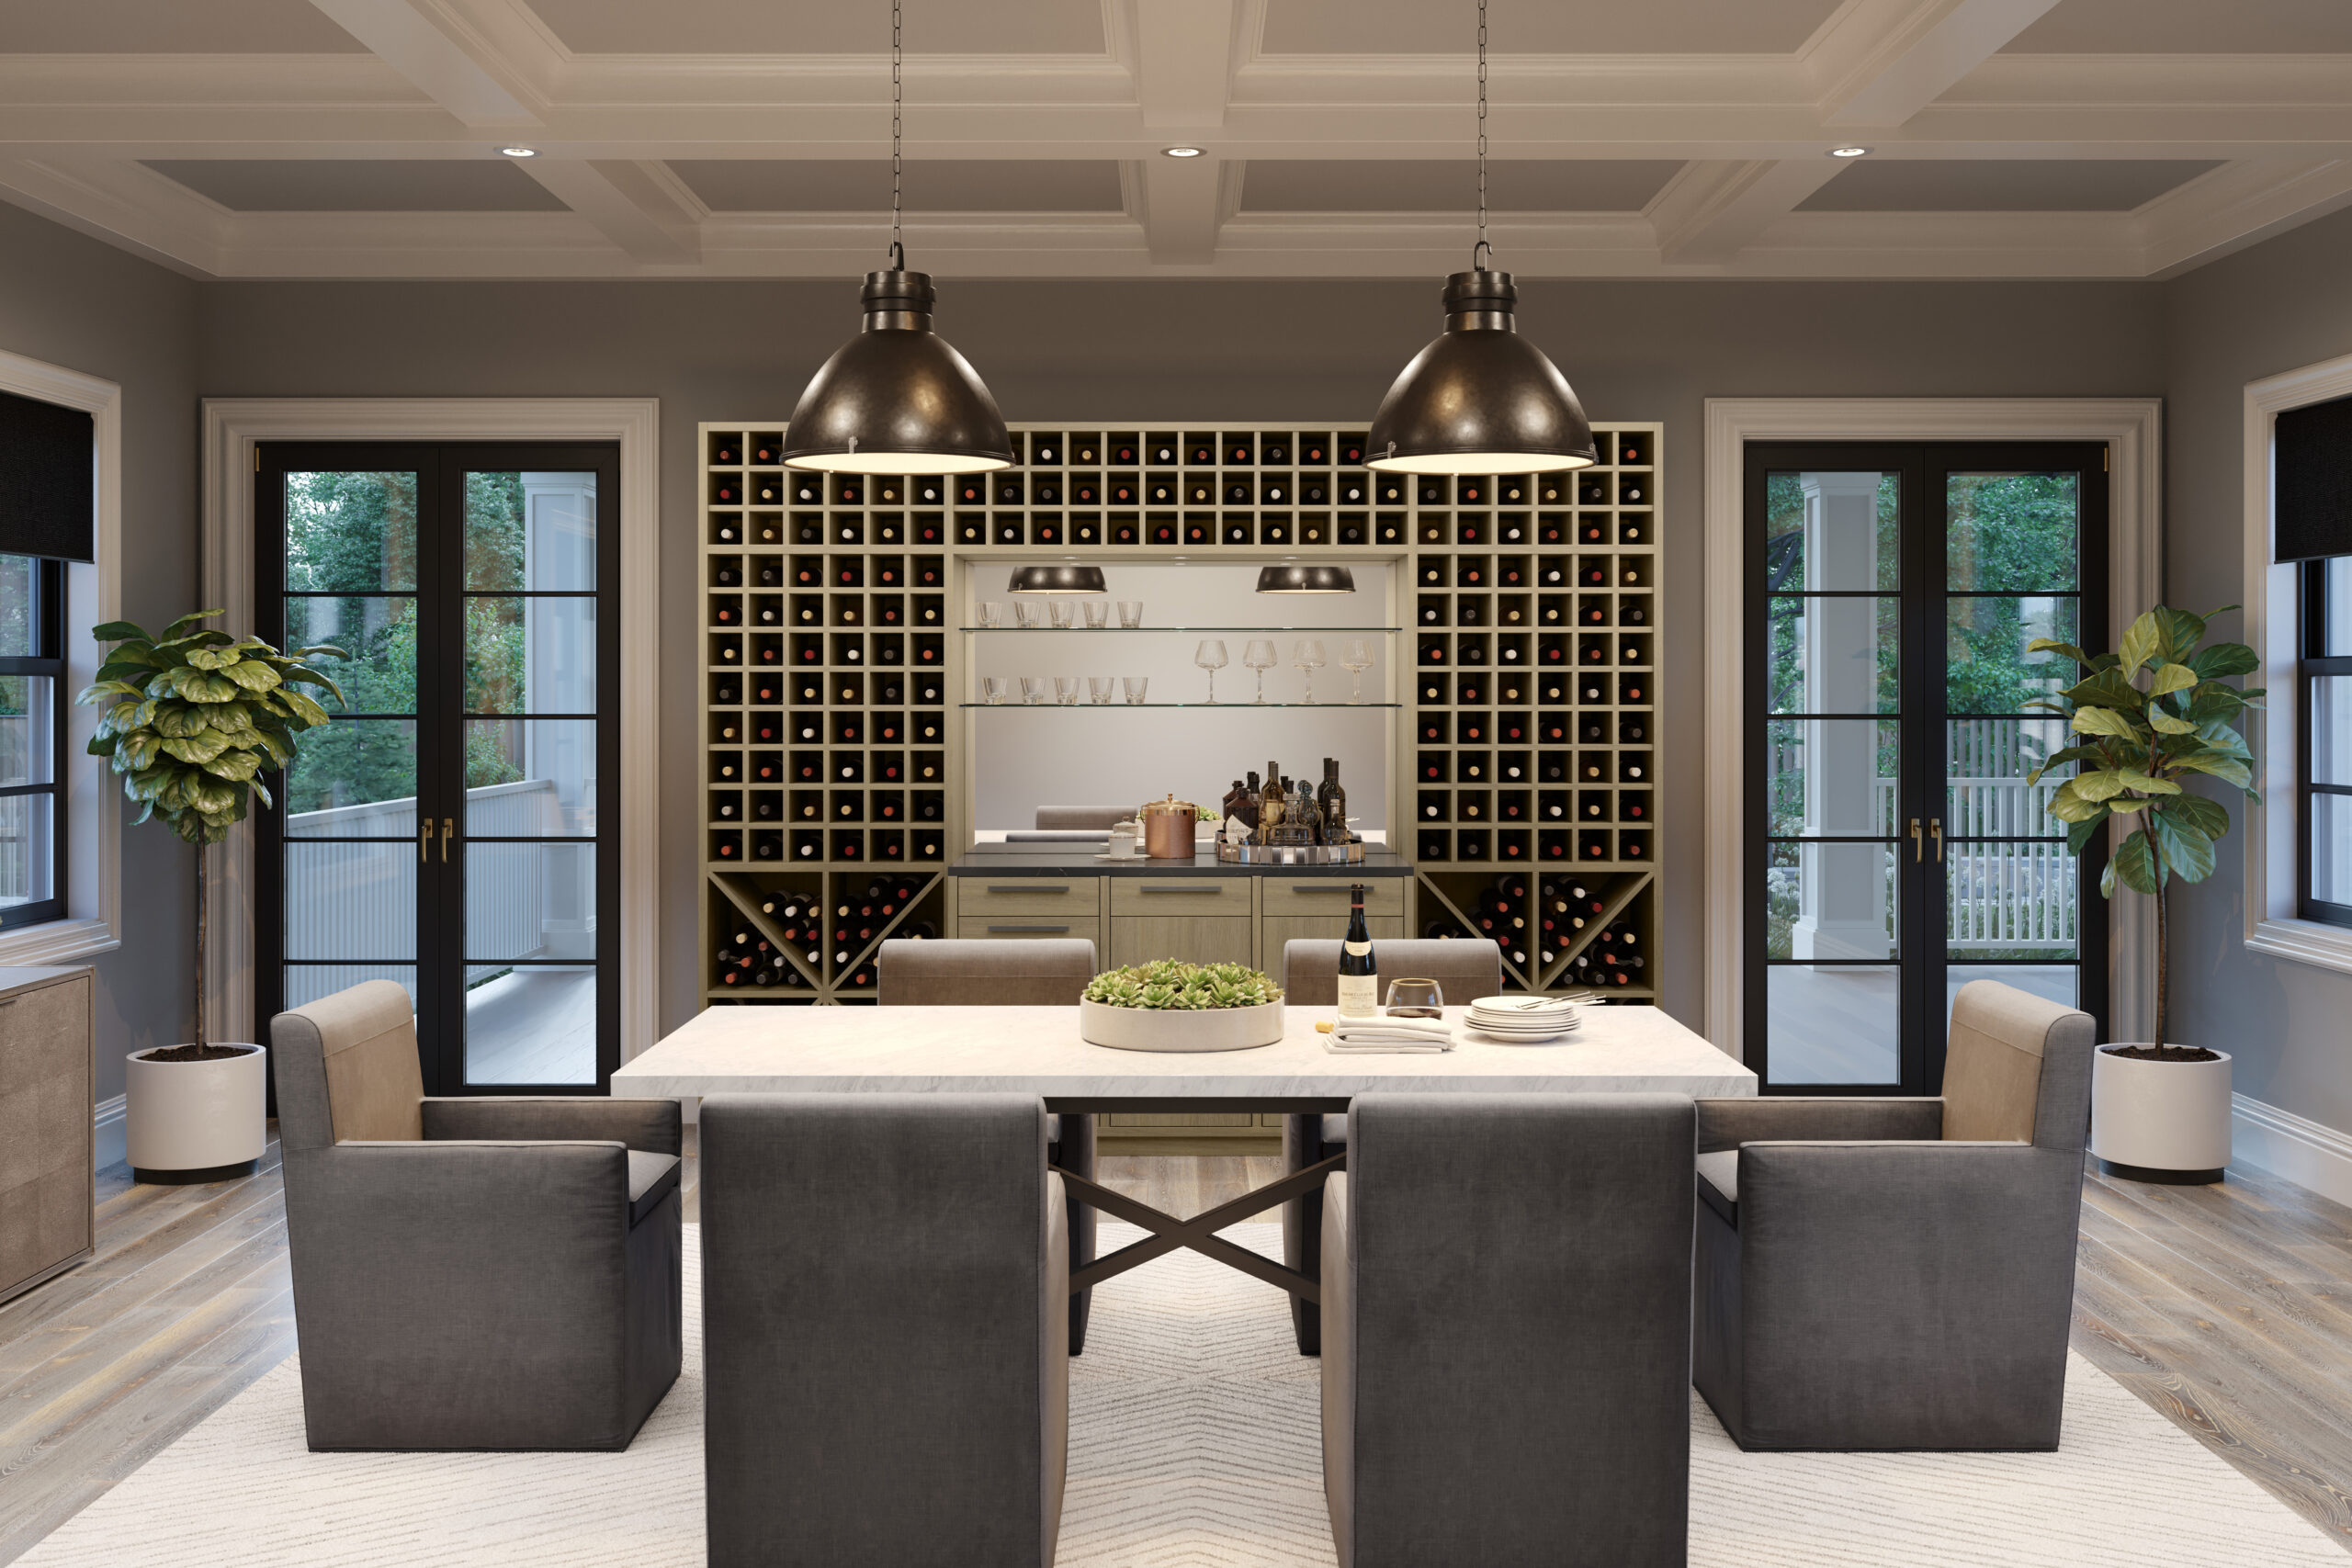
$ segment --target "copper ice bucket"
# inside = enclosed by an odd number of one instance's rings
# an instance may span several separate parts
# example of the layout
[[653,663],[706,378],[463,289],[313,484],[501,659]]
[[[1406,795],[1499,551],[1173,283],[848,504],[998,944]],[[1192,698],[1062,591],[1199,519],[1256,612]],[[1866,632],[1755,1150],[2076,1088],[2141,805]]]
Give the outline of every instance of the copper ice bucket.
[[1150,858],[1193,858],[1197,810],[1193,804],[1175,800],[1171,794],[1161,802],[1144,805],[1138,813],[1145,855]]

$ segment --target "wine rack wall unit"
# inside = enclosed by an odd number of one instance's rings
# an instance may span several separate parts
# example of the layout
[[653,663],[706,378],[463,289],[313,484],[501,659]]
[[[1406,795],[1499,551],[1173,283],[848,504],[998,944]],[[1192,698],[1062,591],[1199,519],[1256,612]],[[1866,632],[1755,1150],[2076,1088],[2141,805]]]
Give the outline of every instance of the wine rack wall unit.
[[829,941],[792,984],[746,988],[741,964],[720,959],[774,887],[823,899],[829,922],[878,877],[916,874],[925,889],[892,919],[919,925],[941,869],[968,844],[972,787],[965,768],[966,638],[946,636],[967,602],[967,562],[1091,554],[1106,559],[1382,558],[1396,562],[1400,660],[1391,845],[1417,862],[1415,930],[1476,923],[1498,877],[1515,876],[1517,919],[1540,921],[1545,880],[1571,876],[1611,906],[1610,919],[1504,960],[1508,985],[1544,991],[1587,985],[1600,953],[1641,950],[1642,966],[1612,965],[1605,988],[1629,1001],[1654,998],[1657,984],[1654,887],[1662,847],[1655,813],[1657,659],[1662,626],[1662,425],[1612,421],[1595,427],[1600,466],[1557,476],[1413,477],[1366,470],[1361,426],[1134,425],[1118,429],[1023,423],[1012,428],[1016,466],[990,475],[905,478],[804,473],[781,467],[782,421],[702,424],[698,522],[704,545],[705,927],[710,998],[830,1002],[871,999],[871,967]]

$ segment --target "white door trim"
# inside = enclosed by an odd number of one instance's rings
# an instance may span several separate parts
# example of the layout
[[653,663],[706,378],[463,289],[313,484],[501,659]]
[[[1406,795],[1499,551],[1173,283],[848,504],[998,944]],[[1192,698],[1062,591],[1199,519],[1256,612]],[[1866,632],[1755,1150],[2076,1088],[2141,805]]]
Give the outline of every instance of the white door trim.
[[[2127,616],[2162,598],[2161,399],[1709,399],[1705,405],[1704,561],[1705,804],[1703,832],[1705,1033],[1734,1056],[1741,1055],[1742,824],[1744,650],[1742,473],[1745,444],[1750,441],[2100,441],[2110,447],[2110,598],[2116,615]],[[2116,1039],[2141,1038],[2152,959],[2142,928],[2152,917],[2136,897],[2115,905],[2110,923],[2111,1026]]]
[[[659,403],[650,399],[259,399],[203,401],[202,511],[205,603],[224,608],[226,625],[249,627],[254,610],[253,556],[254,448],[266,440],[506,441],[557,440],[617,441],[620,450],[621,780],[620,891],[621,1059],[626,1062],[655,1039],[658,964]],[[223,1021],[222,1038],[254,1040],[254,937],[253,924],[253,845],[250,829],[241,824],[211,863],[212,908],[222,912],[206,980],[210,1006]]]

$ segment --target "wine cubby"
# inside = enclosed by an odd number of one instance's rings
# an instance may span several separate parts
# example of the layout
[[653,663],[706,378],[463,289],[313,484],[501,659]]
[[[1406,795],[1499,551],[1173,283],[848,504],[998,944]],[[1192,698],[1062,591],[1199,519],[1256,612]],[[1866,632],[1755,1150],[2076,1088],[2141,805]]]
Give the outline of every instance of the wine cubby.
[[[915,878],[923,889],[887,929],[945,928],[941,872],[969,840],[965,703],[964,572],[970,558],[1328,559],[1392,562],[1398,698],[1389,842],[1419,868],[1408,931],[1477,931],[1499,878],[1516,879],[1511,931],[1533,945],[1505,951],[1507,984],[1533,991],[1594,987],[1632,1002],[1657,996],[1657,679],[1662,634],[1662,425],[1616,422],[1597,424],[1598,467],[1557,475],[1419,476],[1367,470],[1362,425],[1018,424],[1014,467],[994,474],[944,477],[822,475],[783,468],[781,421],[703,424],[697,518],[703,542],[706,935],[710,999],[834,1003],[871,999],[871,938],[792,960],[752,914],[780,887],[838,908],[878,878]],[[1547,944],[1544,887],[1565,877],[1609,907]],[[766,987],[719,952],[769,942]]]

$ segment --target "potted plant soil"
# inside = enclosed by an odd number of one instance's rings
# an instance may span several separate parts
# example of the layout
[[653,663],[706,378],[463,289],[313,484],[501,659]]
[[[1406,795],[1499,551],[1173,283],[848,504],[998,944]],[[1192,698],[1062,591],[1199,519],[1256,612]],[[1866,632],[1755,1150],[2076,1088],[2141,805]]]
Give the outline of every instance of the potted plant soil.
[[2169,1041],[2167,889],[2171,882],[2201,883],[2215,868],[2214,842],[2227,833],[2231,820],[2224,803],[2183,787],[2192,774],[2255,798],[2250,757],[2235,721],[2262,694],[2224,683],[2259,666],[2252,649],[2235,641],[2201,645],[2210,618],[2158,606],[2133,622],[2117,653],[2095,655],[2044,638],[2029,645],[2073,658],[2088,674],[2043,707],[2066,715],[2077,743],[2061,750],[2030,777],[2071,761],[2084,767],[2055,792],[2047,809],[2068,826],[2069,849],[2077,854],[2112,818],[2126,818],[2132,829],[2114,850],[2100,888],[2110,898],[2118,885],[2154,898],[2155,917],[2154,1041],[2105,1044],[2094,1058],[2091,1150],[2109,1174],[2150,1182],[2203,1184],[2221,1181],[2231,1154],[2231,1058],[2227,1053]]
[[1239,1050],[1280,1041],[1284,1029],[1281,989],[1263,973],[1237,964],[1197,964],[1170,960],[1108,971],[1097,976],[1083,992],[1080,1007],[1081,1037],[1090,1043],[1123,1049],[1173,1052]]
[[252,1172],[266,1144],[266,1053],[258,1043],[209,1042],[205,1019],[206,852],[246,815],[250,794],[271,799],[259,776],[292,760],[298,733],[329,721],[325,708],[297,686],[311,685],[342,697],[333,681],[303,661],[320,656],[344,657],[338,649],[305,647],[288,657],[263,641],[199,626],[218,610],[181,616],[156,637],[126,621],[93,627],[94,638],[116,644],[78,703],[106,707],[87,750],[107,759],[141,810],[136,821],[160,818],[196,850],[197,864],[195,1031],[192,1043],[135,1051],[128,1055],[126,1126],[129,1159],[137,1180],[172,1185],[227,1179]]

